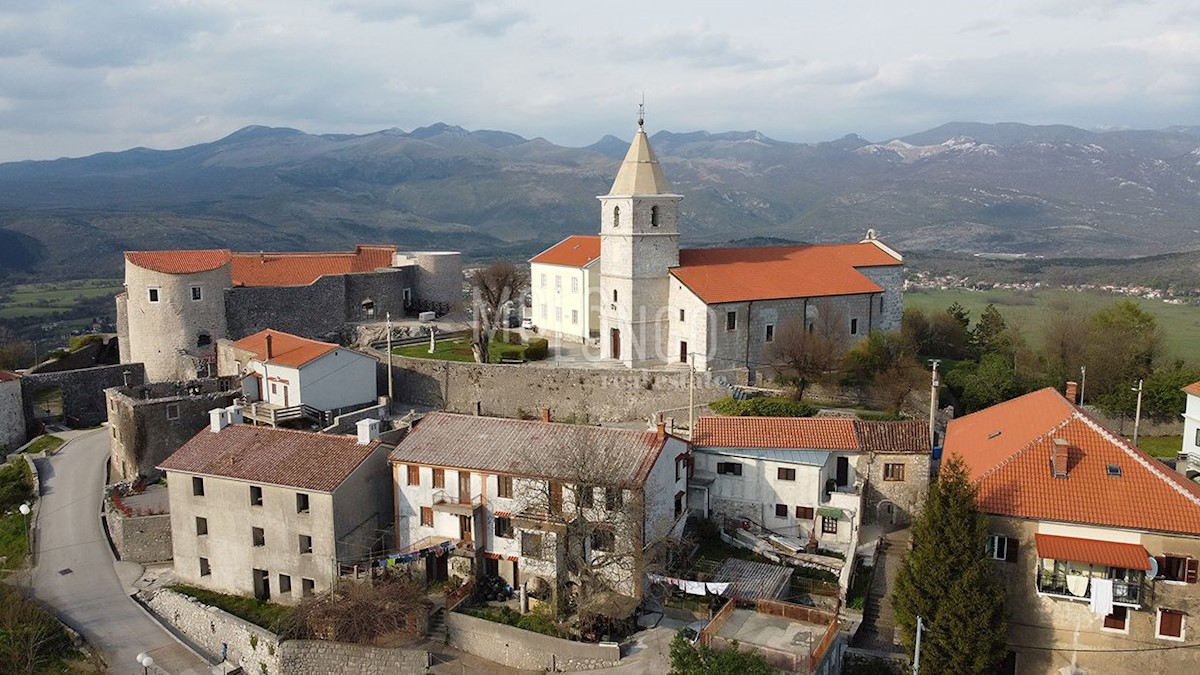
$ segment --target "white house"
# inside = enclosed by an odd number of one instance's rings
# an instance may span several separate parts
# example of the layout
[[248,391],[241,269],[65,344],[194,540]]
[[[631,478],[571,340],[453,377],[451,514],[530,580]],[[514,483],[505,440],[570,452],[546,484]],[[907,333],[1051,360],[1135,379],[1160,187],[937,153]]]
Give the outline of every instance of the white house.
[[[582,323],[587,315],[587,335],[598,334],[602,356],[628,366],[688,362],[700,369],[759,368],[777,332],[789,323],[813,325],[821,312],[833,312],[850,337],[862,337],[874,330],[898,329],[902,313],[903,256],[879,241],[872,231],[859,243],[742,248],[679,249],[679,205],[684,196],[673,193],[639,120],[639,127],[609,193],[602,196],[600,232],[598,238],[572,237],[531,260],[535,322],[565,334],[585,335],[567,322],[576,310]],[[595,270],[595,258],[578,255],[577,251],[599,249],[599,290],[585,297],[561,294],[555,276],[570,284],[566,269],[574,269],[581,280]],[[575,303],[587,300],[587,310],[575,309]]]
[[1180,472],[1193,479],[1200,475],[1200,381],[1189,385],[1182,390],[1186,393],[1186,405],[1183,413],[1184,425],[1182,445],[1180,453],[1179,461],[1183,462],[1185,454],[1188,466]]
[[232,343],[223,342],[218,345],[218,369],[221,374],[240,376],[246,403],[246,416],[254,420],[272,423],[302,416],[305,408],[324,413],[326,417],[374,403],[376,399],[376,361],[370,357],[332,343],[321,342],[278,331],[267,329]]
[[527,582],[560,590],[568,581],[633,598],[641,598],[644,573],[664,544],[680,535],[687,518],[687,443],[663,431],[641,431],[433,412],[423,418],[389,456],[393,467],[397,547],[400,553],[452,549],[451,555],[426,559],[426,574],[435,579],[453,575],[466,579],[481,573],[499,574],[515,587]]
[[338,572],[337,561],[364,559],[377,547],[390,517],[390,495],[386,458],[389,448],[378,440],[379,421],[361,420],[358,438],[241,424],[237,407],[211,411],[212,423],[159,465],[167,475],[175,575],[183,582],[227,593],[250,595],[287,603],[328,589]]
[[542,334],[578,342],[599,337],[599,275],[600,237],[576,235],[568,238],[530,259],[531,274],[530,279],[533,319]]

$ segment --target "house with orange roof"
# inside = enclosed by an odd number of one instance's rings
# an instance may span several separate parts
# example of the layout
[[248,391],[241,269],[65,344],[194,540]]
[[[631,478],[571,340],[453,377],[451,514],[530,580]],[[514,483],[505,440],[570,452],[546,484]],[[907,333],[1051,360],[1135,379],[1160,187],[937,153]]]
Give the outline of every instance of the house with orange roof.
[[397,318],[427,310],[442,315],[459,307],[462,297],[461,255],[456,252],[399,252],[394,245],[359,245],[351,251],[325,252],[233,252],[228,249],[127,251],[125,257],[125,291],[116,297],[119,344],[122,363],[144,362],[148,381],[185,380],[212,374],[216,341],[225,338],[237,340],[269,327],[310,338],[337,339],[349,323],[382,322],[387,315]]
[[327,427],[335,416],[374,404],[377,400],[376,361],[367,355],[330,343],[313,340],[275,330],[267,329],[233,342],[224,339],[218,346],[218,374],[240,378],[246,418],[273,426],[292,420],[315,421]]
[[[684,196],[673,192],[639,119],[639,126],[608,194],[599,197],[602,206],[598,237],[571,237],[531,259],[534,322],[560,333],[592,339],[603,357],[630,367],[688,362],[700,370],[762,368],[771,343],[784,325],[813,326],[822,312],[832,313],[850,338],[859,339],[874,330],[896,330],[901,321],[903,257],[870,232],[858,243],[742,248],[680,249],[679,205]],[[579,283],[571,289],[561,286],[577,278]]]
[[1200,668],[1200,487],[1100,424],[1054,389],[1046,388],[949,422],[943,453],[962,457],[978,490],[978,506],[992,517],[987,551],[1006,589],[1006,602],[1010,615],[1009,643],[1019,673],[1192,672]]

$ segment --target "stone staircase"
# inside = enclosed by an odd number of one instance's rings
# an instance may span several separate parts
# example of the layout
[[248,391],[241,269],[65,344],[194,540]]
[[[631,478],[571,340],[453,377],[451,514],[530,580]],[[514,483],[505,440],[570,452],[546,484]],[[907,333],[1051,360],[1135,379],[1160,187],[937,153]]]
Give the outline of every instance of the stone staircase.
[[441,644],[446,644],[448,641],[448,629],[445,622],[445,608],[439,608],[430,616],[428,635],[429,639]]
[[903,561],[909,549],[910,531],[906,529],[887,534],[882,540],[876,555],[876,566],[863,613],[863,621],[853,639],[853,646],[861,649],[887,653],[905,653],[899,644],[894,615],[889,596]]

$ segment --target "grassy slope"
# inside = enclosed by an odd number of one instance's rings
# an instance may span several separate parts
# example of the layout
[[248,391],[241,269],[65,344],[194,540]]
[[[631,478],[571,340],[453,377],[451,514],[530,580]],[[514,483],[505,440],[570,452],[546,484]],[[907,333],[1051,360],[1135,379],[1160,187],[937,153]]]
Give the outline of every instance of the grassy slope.
[[[973,320],[977,319],[988,303],[994,303],[1008,321],[1022,328],[1026,338],[1033,347],[1040,347],[1043,316],[1053,311],[1059,311],[1063,303],[1070,303],[1089,313],[1126,298],[1098,292],[1090,293],[1055,290],[1040,291],[1030,296],[1002,290],[980,292],[959,289],[947,290],[905,292],[905,306],[919,307],[928,311],[941,311],[956,301],[969,311]],[[1200,308],[1181,305],[1171,305],[1159,301],[1134,299],[1142,309],[1154,315],[1163,331],[1167,356],[1179,358],[1195,363],[1200,363]]]

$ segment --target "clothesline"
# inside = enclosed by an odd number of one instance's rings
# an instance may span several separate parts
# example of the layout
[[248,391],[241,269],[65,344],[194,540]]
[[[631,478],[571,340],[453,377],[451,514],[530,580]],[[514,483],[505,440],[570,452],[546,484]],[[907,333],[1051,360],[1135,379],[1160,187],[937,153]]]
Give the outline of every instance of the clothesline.
[[647,574],[649,580],[653,583],[662,583],[669,586],[673,586],[689,594],[700,595],[712,594],[717,595],[723,595],[731,584],[727,582],[705,582],[667,577],[654,574]]
[[418,551],[396,554],[392,554],[375,562],[375,567],[394,567],[400,563],[408,563],[413,562],[419,559],[433,555],[439,555],[455,549],[455,545],[448,540],[437,545],[421,549]]

